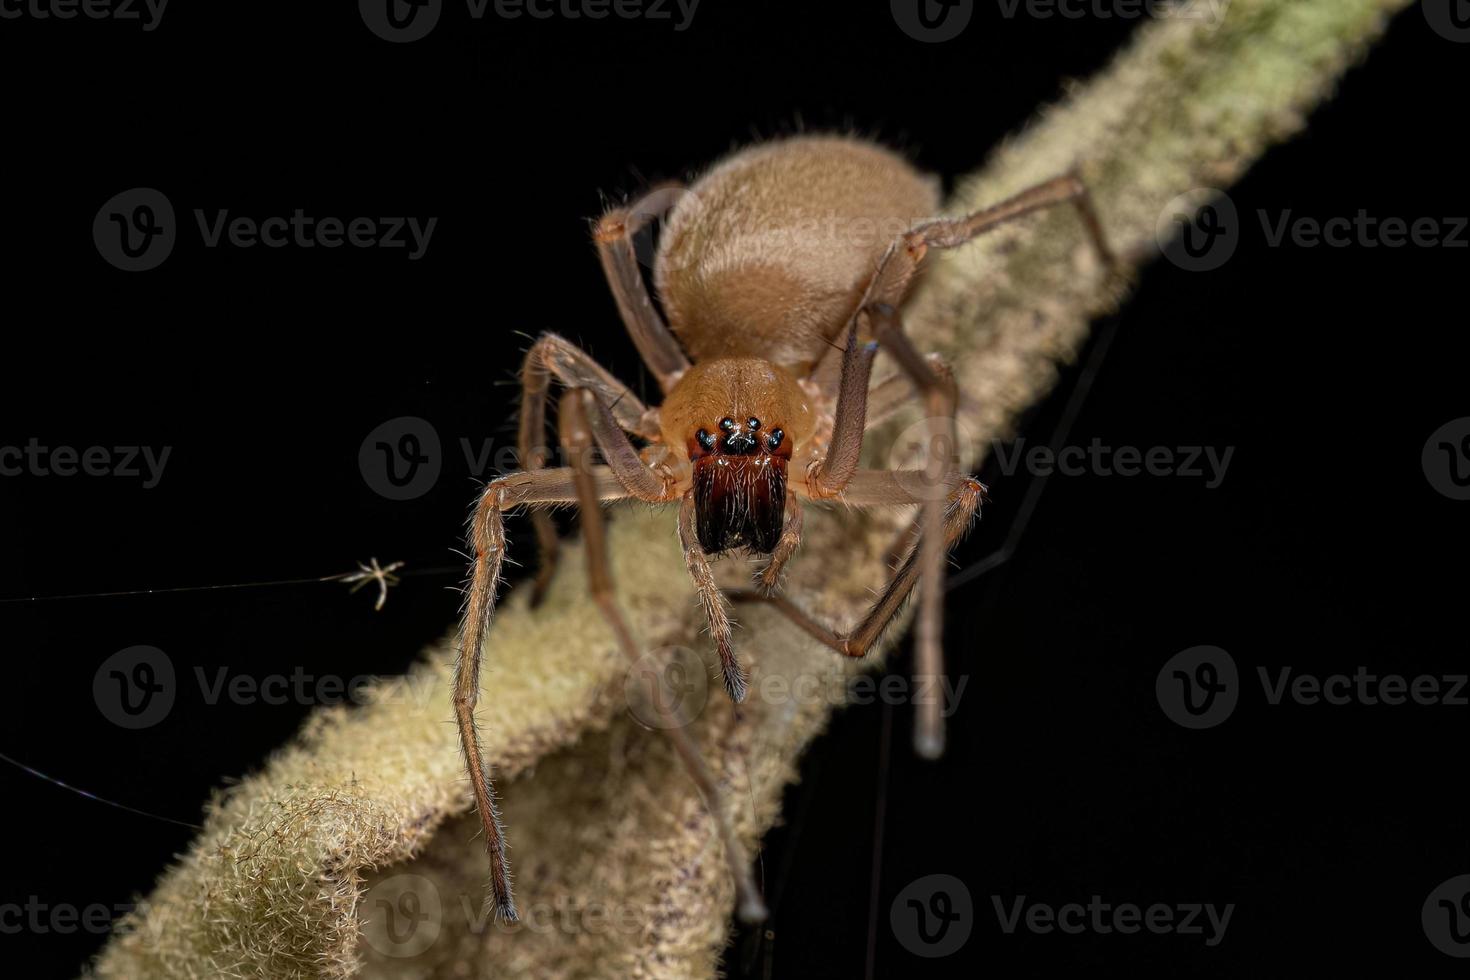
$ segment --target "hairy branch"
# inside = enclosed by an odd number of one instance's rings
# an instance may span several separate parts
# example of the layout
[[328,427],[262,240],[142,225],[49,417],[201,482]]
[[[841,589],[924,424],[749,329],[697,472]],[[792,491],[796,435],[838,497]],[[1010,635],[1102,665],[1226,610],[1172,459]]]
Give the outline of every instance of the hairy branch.
[[[709,976],[725,938],[734,896],[711,822],[665,740],[635,724],[641,675],[631,674],[588,594],[578,546],[570,545],[543,609],[529,611],[522,589],[508,597],[487,642],[481,717],[500,785],[525,923],[509,930],[483,918],[484,865],[450,718],[450,642],[435,645],[407,676],[382,681],[367,707],[323,710],[259,772],[213,800],[204,832],[111,941],[92,969],[98,977]],[[1226,187],[1272,144],[1294,134],[1405,0],[1234,0],[1218,29],[1202,21],[1163,20],[1146,25],[1110,68],[1001,148],[987,167],[963,183],[949,210],[964,212],[1076,167],[1090,186],[1109,236],[1131,269],[1155,253],[1155,224],[1166,202],[1195,187]],[[1074,357],[1094,315],[1111,307],[1119,291],[1091,258],[1074,214],[1058,210],[934,259],[936,263],[908,315],[919,345],[948,354],[969,397],[962,415],[970,462],[1052,386],[1059,364]],[[691,726],[735,807],[735,827],[751,846],[771,826],[800,754],[828,719],[833,699],[793,694],[796,680],[821,693],[859,666],[845,663],[764,608],[745,608],[737,639],[753,674],[751,699],[737,712],[712,684]],[[658,664],[678,656],[697,686],[707,650],[675,540],[672,512],[615,510],[610,529],[614,569],[632,628]],[[807,543],[792,565],[788,590],[807,609],[841,625],[852,623],[885,573],[884,552],[902,516],[814,512],[808,515]],[[912,416],[898,420],[873,450],[881,460]]]

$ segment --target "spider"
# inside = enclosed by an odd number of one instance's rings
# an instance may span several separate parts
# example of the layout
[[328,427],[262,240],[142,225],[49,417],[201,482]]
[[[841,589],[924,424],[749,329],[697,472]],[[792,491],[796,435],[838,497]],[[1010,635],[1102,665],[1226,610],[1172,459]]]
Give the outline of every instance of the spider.
[[[624,498],[679,506],[677,533],[717,653],[725,690],[735,703],[746,697],[747,677],[732,644],[726,600],[768,602],[819,641],[846,657],[864,657],[920,582],[915,648],[916,674],[942,672],[941,627],[947,552],[969,527],[984,500],[985,486],[956,468],[954,418],[958,394],[952,373],[937,356],[922,354],[905,335],[900,312],[928,249],[955,247],[1005,222],[1063,202],[1073,204],[1105,269],[1116,267],[1086,187],[1075,174],[1062,175],[967,217],[938,219],[939,185],[886,148],[854,137],[807,135],[751,146],[724,159],[688,188],[661,184],[628,206],[610,210],[594,225],[595,246],[625,327],[664,395],[660,406],[648,406],[590,356],[556,334],[541,334],[524,357],[518,442],[523,469],[486,485],[469,520],[470,566],[453,697],[464,757],[491,862],[490,898],[503,920],[516,920],[499,815],[475,720],[482,646],[493,608],[506,545],[503,513],[528,505],[542,557],[532,588],[535,602],[554,573],[558,537],[545,507],[573,502],[580,507],[591,592],[624,654],[636,661],[640,652],[613,595],[600,503]],[[844,634],[817,622],[779,594],[780,573],[802,540],[802,499],[861,507],[918,505],[919,513],[898,551],[907,554],[858,626]],[[858,467],[865,431],[916,392],[925,404],[928,461],[920,470],[869,470]],[[745,921],[761,921],[765,910],[743,850],[724,815],[717,786],[690,737],[677,725],[664,726],[714,816]],[[765,558],[752,587],[723,595],[711,572],[711,558],[738,551]],[[558,430],[571,466],[547,467],[546,410],[552,377],[562,384]],[[639,268],[633,237],[659,216],[665,219],[653,265],[656,307]],[[944,746],[938,702],[917,708],[915,751],[935,758]],[[902,370],[869,390],[874,358],[881,347]]]

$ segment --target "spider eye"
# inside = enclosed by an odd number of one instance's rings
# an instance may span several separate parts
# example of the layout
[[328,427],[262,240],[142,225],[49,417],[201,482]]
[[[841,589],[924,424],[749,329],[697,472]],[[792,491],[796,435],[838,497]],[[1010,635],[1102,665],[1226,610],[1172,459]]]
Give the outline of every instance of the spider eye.
[[768,451],[774,451],[779,448],[784,438],[784,431],[780,428],[776,428],[771,431],[766,438],[766,442]]
[[755,417],[750,417],[747,421],[748,427],[752,432],[758,430],[760,427],[761,423],[759,419]]
[[735,427],[735,423],[733,419],[729,417],[724,417],[719,422],[719,428],[726,433],[730,432]]
[[705,429],[701,428],[696,432],[696,438],[700,445],[707,451],[713,451],[715,444],[715,437]]

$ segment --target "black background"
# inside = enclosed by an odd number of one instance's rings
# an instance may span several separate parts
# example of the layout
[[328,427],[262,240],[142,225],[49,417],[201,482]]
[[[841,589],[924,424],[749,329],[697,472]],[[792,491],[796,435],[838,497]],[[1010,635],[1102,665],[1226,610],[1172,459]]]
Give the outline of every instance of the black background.
[[[788,977],[1054,973],[1221,976],[1341,967],[1383,957],[1423,977],[1457,968],[1425,939],[1419,909],[1433,887],[1470,869],[1461,811],[1465,707],[1267,705],[1255,671],[1463,673],[1464,507],[1430,487],[1419,458],[1430,432],[1464,414],[1463,250],[1268,247],[1256,215],[1438,217],[1465,214],[1461,108],[1466,50],[1436,35],[1412,8],[1298,140],[1272,151],[1230,194],[1245,220],[1239,252],[1213,273],[1153,264],[1120,314],[1099,325],[1112,339],[1068,442],[1236,449],[1220,488],[1189,478],[1053,477],[1010,563],[952,593],[946,639],[951,672],[969,677],[944,761],[926,765],[909,753],[909,708],[852,707],[813,750],[762,855],[771,932],[738,937],[726,960],[731,975]],[[968,170],[1072,80],[1101,68],[1137,25],[1129,20],[1005,18],[985,3],[961,39],[931,46],[907,38],[883,5],[703,2],[687,31],[649,21],[472,20],[453,2],[429,39],[393,46],[371,35],[349,3],[308,16],[298,5],[178,5],[149,33],[134,23],[22,19],[0,21],[6,103],[6,327],[0,445],[172,446],[164,479],[0,477],[0,598],[293,579],[343,571],[370,554],[429,570],[451,565],[475,484],[457,440],[512,440],[513,374],[528,335],[550,328],[579,341],[623,378],[643,378],[590,250],[587,219],[654,179],[686,175],[747,140],[804,129],[851,128],[880,137],[947,178]],[[101,717],[90,690],[100,662],[135,643],[163,648],[181,671],[352,675],[400,672],[454,620],[456,573],[410,577],[380,614],[338,585],[314,585],[0,605],[5,664],[0,751],[95,794],[191,822],[211,790],[257,765],[302,722],[309,705],[213,704],[182,696],[163,724],[130,733]],[[0,765],[6,829],[0,902],[117,906],[144,892],[192,832],[107,807]],[[194,207],[266,218],[302,208],[314,215],[439,217],[426,257],[375,249],[204,249],[191,220]],[[1202,936],[1003,933],[990,896],[1062,905],[1099,895],[1108,902],[1236,904],[1224,942],[1207,949]],[[140,185],[164,191],[181,217],[180,243],[158,270],[128,275],[105,264],[92,243],[91,220],[110,196]],[[1172,654],[1202,643],[1226,648],[1242,670],[1241,705],[1221,727],[1186,732],[1159,710],[1153,679]],[[428,418],[446,442],[445,469],[432,491],[410,502],[387,501],[364,484],[356,452],[373,426],[406,414]],[[973,900],[973,933],[958,954],[932,961],[910,955],[888,927],[889,904],[910,881],[937,872],[962,878]],[[0,933],[0,955],[30,976],[72,976],[104,935]],[[955,559],[966,568],[1001,547],[1033,478],[990,468],[995,504]],[[1051,437],[1077,372],[1025,426],[1032,444]],[[878,800],[884,808],[879,887],[871,888]]]

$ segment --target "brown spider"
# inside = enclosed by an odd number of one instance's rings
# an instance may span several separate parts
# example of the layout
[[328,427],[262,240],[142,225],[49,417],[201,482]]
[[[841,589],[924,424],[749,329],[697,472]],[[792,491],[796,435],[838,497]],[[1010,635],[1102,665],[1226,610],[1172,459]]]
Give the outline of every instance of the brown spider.
[[[599,219],[593,237],[626,329],[664,394],[662,405],[650,408],[588,355],[554,333],[539,336],[524,359],[519,448],[524,470],[491,481],[476,504],[468,537],[474,560],[466,593],[454,698],[464,756],[490,854],[492,898],[503,919],[516,919],[498,814],[475,720],[482,643],[492,612],[506,544],[502,515],[509,507],[579,504],[593,595],[626,656],[636,661],[640,653],[614,598],[599,503],[626,498],[680,505],[678,536],[718,654],[725,688],[736,703],[746,696],[746,676],[732,647],[730,621],[708,559],[733,549],[767,557],[752,589],[730,594],[731,599],[770,602],[816,639],[847,657],[863,657],[920,580],[915,673],[937,675],[942,671],[941,626],[947,551],[969,526],[983,499],[984,486],[956,469],[954,422],[957,393],[951,372],[938,358],[921,354],[905,336],[899,312],[928,249],[953,247],[1014,218],[1067,201],[1076,206],[1095,249],[1108,268],[1114,263],[1085,187],[1073,174],[1054,179],[989,208],[958,219],[936,219],[939,187],[896,155],[855,137],[803,136],[750,147],[725,159],[689,188],[662,186]],[[865,507],[916,504],[920,507],[902,563],[858,626],[844,635],[815,622],[777,593],[781,570],[801,542],[802,498]],[[908,397],[911,385],[925,399],[928,465],[918,470],[860,470],[864,431]],[[766,913],[742,847],[730,828],[714,781],[687,732],[666,726],[714,817],[737,888],[741,917],[758,922]],[[632,242],[640,227],[667,213],[653,268],[665,321],[645,287]],[[552,376],[564,386],[558,427],[572,466],[546,469],[546,404]],[[938,703],[919,705],[914,744],[921,755],[934,758],[943,750],[942,719]],[[554,571],[556,529],[543,508],[531,514],[543,557],[532,595],[539,598]],[[869,392],[871,369],[879,346],[896,360],[902,372]]]

